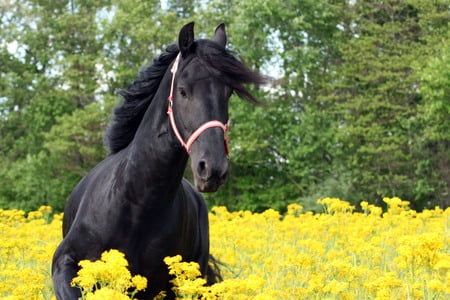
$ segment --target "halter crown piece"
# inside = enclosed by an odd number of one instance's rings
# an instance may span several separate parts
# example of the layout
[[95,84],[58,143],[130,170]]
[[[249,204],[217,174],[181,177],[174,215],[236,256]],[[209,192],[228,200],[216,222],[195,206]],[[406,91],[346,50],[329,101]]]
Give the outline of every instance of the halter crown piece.
[[229,125],[230,121],[228,120],[226,124],[224,124],[217,120],[210,121],[205,123],[195,130],[191,135],[186,142],[185,142],[178,129],[175,120],[173,112],[173,96],[175,76],[178,69],[181,53],[179,53],[171,69],[172,75],[171,86],[170,93],[168,99],[169,104],[167,113],[169,117],[172,129],[183,147],[184,147],[188,154],[190,153],[190,149],[192,145],[203,132],[210,128],[217,127],[222,129],[224,133],[224,143],[225,151],[227,156],[229,155],[228,144],[228,135]]

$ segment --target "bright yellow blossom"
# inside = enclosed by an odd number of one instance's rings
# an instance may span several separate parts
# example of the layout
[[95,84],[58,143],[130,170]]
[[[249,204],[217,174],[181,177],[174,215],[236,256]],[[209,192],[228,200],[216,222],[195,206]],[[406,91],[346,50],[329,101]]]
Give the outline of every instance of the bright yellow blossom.
[[[327,198],[317,201],[324,206],[324,213],[303,212],[298,204],[289,205],[285,216],[272,209],[259,214],[246,211],[230,212],[224,207],[213,207],[209,216],[211,252],[220,262],[224,281],[207,287],[196,263],[182,261],[182,256],[165,258],[169,270],[173,276],[174,291],[179,299],[398,299],[450,299],[450,209],[443,210],[439,208],[417,212],[410,209],[407,201],[395,197],[383,199],[388,207],[387,212],[365,201],[360,203],[363,213],[356,212],[354,207],[341,199]],[[43,207],[36,211],[28,213],[18,210],[0,210],[0,299],[54,299],[51,278],[51,258],[56,247],[61,240],[61,226],[62,214],[51,216],[51,207]],[[151,285],[152,279],[130,273],[125,256],[115,249],[103,254],[98,261],[80,261],[80,271],[73,283],[82,289],[84,299],[131,299],[140,291]],[[165,291],[156,298],[164,300]]]
[[113,300],[129,300],[130,298],[126,295],[122,294],[122,293],[110,288],[106,287],[104,287],[86,295],[86,300],[106,300],[104,299]]
[[132,276],[128,268],[128,262],[125,257],[125,255],[117,250],[113,249],[108,251],[103,252],[100,259],[96,261],[83,260],[79,262],[80,269],[77,273],[77,275],[72,281],[73,286],[80,288],[83,299],[132,299],[137,292],[145,289],[147,285],[147,279],[139,275]]
[[137,291],[141,291],[144,290],[147,286],[147,280],[145,277],[138,275],[134,275],[131,280],[133,285],[135,286]]

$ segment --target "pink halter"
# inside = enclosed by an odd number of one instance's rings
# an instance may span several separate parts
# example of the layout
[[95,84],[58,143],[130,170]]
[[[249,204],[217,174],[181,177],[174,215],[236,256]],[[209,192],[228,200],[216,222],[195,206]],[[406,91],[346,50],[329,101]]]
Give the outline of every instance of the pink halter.
[[177,138],[181,144],[186,150],[189,155],[190,149],[192,145],[201,134],[209,128],[218,127],[222,129],[224,133],[224,145],[227,157],[229,153],[228,146],[228,141],[229,119],[225,125],[222,122],[215,120],[207,122],[202,125],[191,134],[186,143],[177,128],[173,112],[173,97],[174,83],[176,72],[177,72],[181,53],[179,53],[175,60],[171,70],[172,74],[171,88],[169,97],[168,98],[169,104],[167,113],[169,116],[171,126]]

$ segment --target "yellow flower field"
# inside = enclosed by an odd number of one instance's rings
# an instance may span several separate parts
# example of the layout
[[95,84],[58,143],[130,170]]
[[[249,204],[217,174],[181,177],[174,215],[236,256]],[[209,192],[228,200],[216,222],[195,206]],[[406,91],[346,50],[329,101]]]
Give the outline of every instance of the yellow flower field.
[[[295,204],[289,205],[287,214],[282,216],[277,211],[269,210],[259,214],[246,211],[228,212],[224,207],[213,207],[210,215],[211,235],[211,252],[223,263],[222,270],[225,281],[210,287],[205,287],[203,279],[199,278],[196,265],[180,261],[181,257],[168,257],[165,261],[174,276],[175,291],[180,299],[314,299],[450,299],[450,208],[444,211],[438,208],[418,213],[409,209],[408,202],[395,198],[384,198],[389,210],[383,213],[381,208],[361,202],[363,213],[357,213],[349,203],[338,199],[326,198],[317,201],[324,206],[324,214],[303,213],[301,206]],[[43,207],[37,211],[27,214],[17,210],[0,210],[0,299],[53,299],[50,269],[53,251],[61,239],[61,215],[52,215],[50,207]],[[121,253],[115,250],[104,253],[100,262],[82,262],[83,269],[73,283],[84,291],[84,299],[102,299],[116,295],[112,299],[131,299],[135,292],[152,283],[151,277],[146,279],[127,272],[127,261]],[[94,278],[89,268],[103,271],[97,274],[93,283],[100,288],[94,292],[85,284]],[[117,275],[109,276],[119,270],[125,276],[123,280]],[[108,284],[108,276],[115,279],[115,283]],[[135,288],[132,294],[129,288]]]

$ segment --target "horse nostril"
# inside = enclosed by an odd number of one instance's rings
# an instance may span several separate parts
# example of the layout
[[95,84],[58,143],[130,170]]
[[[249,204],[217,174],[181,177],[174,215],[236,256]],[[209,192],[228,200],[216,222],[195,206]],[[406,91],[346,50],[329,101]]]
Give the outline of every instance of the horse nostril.
[[204,160],[200,160],[202,161],[199,161],[198,166],[198,175],[203,178],[206,178],[207,176],[207,166],[205,161]]

